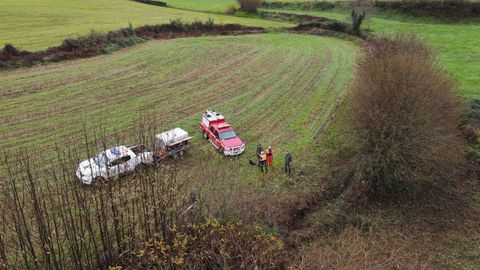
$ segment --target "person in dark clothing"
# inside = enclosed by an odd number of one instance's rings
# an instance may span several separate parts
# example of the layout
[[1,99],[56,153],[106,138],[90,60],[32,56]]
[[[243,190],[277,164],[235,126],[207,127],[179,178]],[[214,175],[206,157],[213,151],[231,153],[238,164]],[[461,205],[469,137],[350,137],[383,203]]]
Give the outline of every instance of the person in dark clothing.
[[258,144],[256,154],[257,152],[257,156],[258,160],[260,160],[261,154],[262,151],[263,153],[263,148],[261,144]]
[[257,153],[258,166],[261,167],[263,173],[263,168],[261,160],[261,153],[263,152],[263,148],[261,144],[258,144],[257,146],[256,155]]
[[285,155],[285,161],[284,159],[285,166],[285,173],[291,174],[291,164],[293,160],[293,158],[291,154],[290,154],[288,150],[286,150]]

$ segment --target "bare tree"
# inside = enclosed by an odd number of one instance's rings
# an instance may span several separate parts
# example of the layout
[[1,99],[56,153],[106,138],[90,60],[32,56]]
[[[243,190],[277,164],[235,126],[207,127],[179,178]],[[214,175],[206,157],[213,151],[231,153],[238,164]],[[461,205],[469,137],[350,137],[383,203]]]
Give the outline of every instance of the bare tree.
[[361,26],[363,21],[367,18],[367,14],[371,12],[373,10],[373,6],[372,3],[368,0],[353,0],[350,4],[351,12],[350,16],[351,16],[352,31],[355,35],[360,36],[361,34]]

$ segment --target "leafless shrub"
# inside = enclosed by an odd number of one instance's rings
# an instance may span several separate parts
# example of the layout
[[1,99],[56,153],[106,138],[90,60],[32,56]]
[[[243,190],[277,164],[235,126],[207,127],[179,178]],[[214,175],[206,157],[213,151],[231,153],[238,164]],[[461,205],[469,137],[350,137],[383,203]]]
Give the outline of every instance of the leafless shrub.
[[391,38],[374,38],[367,44],[365,56],[359,63],[350,101],[350,125],[358,148],[352,164],[355,174],[354,178],[360,185],[364,185],[370,194],[376,196],[390,195],[398,190],[402,183],[408,183],[446,179],[454,176],[463,160],[464,146],[458,127],[463,108],[456,96],[454,82],[435,62],[425,44],[413,35],[407,36],[399,35]]
[[352,33],[358,36],[362,36],[361,31],[360,26],[361,28],[362,23],[370,14],[373,10],[373,4],[371,1],[367,0],[354,0],[347,4],[351,10],[350,17],[351,19]]
[[[100,124],[88,130],[84,130],[84,147],[76,147],[72,144],[66,143],[56,147],[56,160],[48,167],[32,154],[36,151],[22,151],[5,154],[0,176],[1,202],[0,211],[0,265],[15,269],[94,269],[104,265],[109,265],[122,251],[133,247],[136,242],[158,234],[165,238],[170,238],[170,228],[175,226],[186,201],[183,182],[178,177],[178,172],[175,164],[168,164],[136,173],[127,181],[98,183],[93,187],[86,187],[79,184],[73,173],[84,150],[87,157],[91,156],[101,148],[105,149],[113,140],[122,141],[122,133],[106,136],[104,127]],[[134,125],[139,143],[147,143],[145,134],[153,134],[150,124],[146,123]]]
[[240,10],[244,11],[245,12],[252,13],[257,12],[257,8],[260,6],[261,2],[261,0],[237,0],[237,1],[240,5]]

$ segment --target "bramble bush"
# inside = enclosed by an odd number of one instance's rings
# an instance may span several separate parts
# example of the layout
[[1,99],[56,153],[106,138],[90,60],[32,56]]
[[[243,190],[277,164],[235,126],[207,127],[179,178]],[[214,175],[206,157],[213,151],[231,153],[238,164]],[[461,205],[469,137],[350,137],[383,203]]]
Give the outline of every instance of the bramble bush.
[[190,269],[274,269],[281,268],[283,262],[280,256],[284,250],[284,244],[279,238],[266,232],[257,224],[247,224],[241,221],[223,223],[213,217],[204,222],[197,224],[190,224],[177,228],[171,228],[171,239],[166,239],[159,234],[152,238],[142,243],[133,249],[122,253],[115,264],[109,269],[176,269],[184,267]]

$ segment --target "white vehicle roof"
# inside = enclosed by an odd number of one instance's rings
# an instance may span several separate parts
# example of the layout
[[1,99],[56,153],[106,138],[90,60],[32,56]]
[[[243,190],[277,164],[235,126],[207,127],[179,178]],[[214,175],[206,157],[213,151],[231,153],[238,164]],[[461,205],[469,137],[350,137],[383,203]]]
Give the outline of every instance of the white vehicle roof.
[[177,128],[155,135],[155,143],[157,147],[160,147],[164,145],[169,146],[191,139],[189,136],[188,132],[182,129],[177,127]]
[[129,154],[130,149],[125,146],[122,145],[120,146],[111,147],[105,151],[105,153],[108,159],[111,160],[115,159],[119,157],[125,156]]

